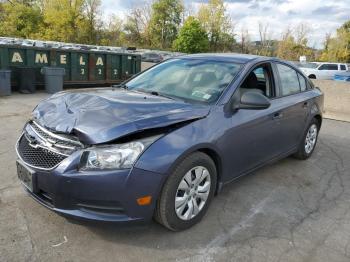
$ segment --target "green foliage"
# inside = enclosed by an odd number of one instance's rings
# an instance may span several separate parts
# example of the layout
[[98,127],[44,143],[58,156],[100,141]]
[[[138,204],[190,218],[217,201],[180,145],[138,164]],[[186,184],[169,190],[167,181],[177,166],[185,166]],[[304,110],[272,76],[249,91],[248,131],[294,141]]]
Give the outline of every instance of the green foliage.
[[204,52],[208,51],[209,47],[209,42],[208,37],[206,31],[202,27],[199,21],[193,16],[188,17],[180,31],[178,36],[173,45],[174,49],[181,52],[188,53],[197,53]]
[[8,3],[0,3],[0,36],[10,36],[24,38],[30,38],[36,35],[36,33],[40,31],[40,25],[42,25],[43,19],[39,6],[27,3],[27,4],[16,2],[12,3],[6,2]]
[[223,0],[209,0],[208,4],[202,4],[199,10],[198,14],[198,18],[203,27],[206,31],[209,37],[210,45],[210,50],[215,52],[220,51],[231,51],[235,43],[234,35],[232,32],[233,27],[232,26],[230,18],[226,13],[226,8]]
[[349,63],[350,61],[350,20],[345,23],[337,30],[337,34],[334,38],[328,37],[326,38],[325,47],[324,51],[323,51],[320,59],[323,61],[345,62]]
[[151,8],[148,4],[140,7],[134,8],[127,16],[126,23],[124,24],[124,28],[125,36],[127,43],[131,46],[151,47],[151,43],[149,26],[151,17]]
[[[308,28],[304,24],[292,29],[286,30],[279,41],[270,39],[266,25],[259,23],[260,41],[252,42],[247,31],[242,30],[240,43],[236,42],[232,24],[223,0],[211,0],[201,5],[196,15],[188,17],[182,26],[184,15],[183,0],[150,0],[144,5],[135,7],[126,15],[125,22],[115,16],[107,21],[102,21],[100,11],[101,0],[22,0],[0,1],[0,36],[62,41],[75,43],[125,46],[125,45],[148,48],[173,49],[181,52],[192,53],[211,51],[216,52],[236,51],[253,53],[261,55],[276,56],[289,60],[298,60],[300,56],[306,55],[310,61],[315,59],[316,51],[308,46]],[[338,29],[334,37],[327,36],[320,59],[326,61],[350,62],[350,19]]]
[[97,31],[97,33],[99,37],[98,44],[106,46],[122,46],[125,41],[125,33],[123,30],[123,25],[122,20],[115,16],[112,16],[105,28],[102,30]]
[[283,34],[282,39],[278,42],[277,55],[278,57],[286,60],[297,61],[300,59],[300,56],[306,56],[309,61],[313,61],[315,57],[314,56],[314,50],[307,46],[308,41],[307,34],[308,29],[304,24],[300,24],[300,25],[293,29],[294,30],[289,29]]
[[87,18],[83,15],[84,7],[84,0],[44,0],[43,5],[44,23],[38,35],[38,37],[43,39],[60,41],[67,42],[82,42],[86,43],[89,39],[88,32],[88,22]]
[[153,47],[166,48],[170,47],[177,36],[178,30],[180,26],[182,14],[183,14],[184,8],[182,1],[178,0],[158,0],[153,3],[150,24],[149,26],[151,43]]
[[24,38],[34,38],[46,40],[53,40],[67,42],[71,42],[91,44],[95,44],[102,40],[97,34],[101,31],[102,23],[98,18],[98,11],[100,4],[100,0],[24,0],[22,1],[13,1],[5,3],[0,3],[0,35]]
[[119,45],[126,45],[151,48],[171,49],[172,47],[186,52],[223,51],[231,50],[235,42],[230,19],[226,14],[226,10],[222,0],[210,0],[208,4],[201,7],[197,19],[188,18],[183,29],[179,35],[184,13],[184,6],[182,0],[156,0],[149,4],[133,8],[126,16],[126,21],[121,21],[118,17],[113,17],[107,22],[102,22],[99,9],[101,4],[101,0],[19,0],[4,3],[0,3],[0,35],[27,38],[86,44]]
[[88,44],[93,44],[97,42],[98,40],[98,32],[102,26],[102,22],[100,21],[98,17],[99,13],[99,8],[101,4],[101,0],[85,0],[83,4],[83,12],[86,18],[85,24],[86,28],[86,33],[88,40]]

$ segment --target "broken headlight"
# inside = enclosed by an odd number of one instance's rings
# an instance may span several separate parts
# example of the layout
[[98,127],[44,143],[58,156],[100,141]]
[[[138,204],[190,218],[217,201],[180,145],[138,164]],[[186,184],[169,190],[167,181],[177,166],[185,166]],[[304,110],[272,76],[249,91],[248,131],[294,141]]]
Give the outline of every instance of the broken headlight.
[[80,170],[92,170],[115,169],[122,169],[131,168],[134,163],[145,149],[161,136],[154,136],[148,138],[134,141],[122,144],[117,144],[105,146],[97,146],[89,148],[83,151],[80,162]]

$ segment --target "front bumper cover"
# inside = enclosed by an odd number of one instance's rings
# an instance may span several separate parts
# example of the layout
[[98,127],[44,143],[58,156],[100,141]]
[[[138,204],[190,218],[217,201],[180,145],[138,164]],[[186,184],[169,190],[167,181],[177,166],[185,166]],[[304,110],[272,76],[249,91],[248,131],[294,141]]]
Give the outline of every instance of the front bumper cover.
[[[33,192],[27,190],[33,198],[46,207],[60,214],[80,219],[113,222],[146,221],[151,220],[153,215],[158,195],[164,179],[164,175],[135,168],[122,170],[80,171],[71,168],[65,159],[64,163],[52,171],[45,171],[32,169],[33,173]],[[137,198],[151,195],[152,201],[150,205],[143,206],[137,205]]]

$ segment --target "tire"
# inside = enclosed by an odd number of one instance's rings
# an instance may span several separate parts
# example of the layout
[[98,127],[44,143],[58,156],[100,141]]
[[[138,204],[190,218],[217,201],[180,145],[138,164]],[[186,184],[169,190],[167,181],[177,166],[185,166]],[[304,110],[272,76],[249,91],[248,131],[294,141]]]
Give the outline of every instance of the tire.
[[[164,185],[157,203],[155,214],[155,220],[167,228],[173,231],[179,231],[187,229],[199,222],[205,214],[214,195],[216,189],[217,177],[217,173],[215,164],[209,156],[201,152],[195,152],[183,160],[169,176]],[[184,200],[184,204],[179,207],[175,208],[175,198],[182,200],[178,201],[177,205]],[[188,181],[190,176],[193,183],[185,183]],[[189,190],[184,190],[181,188],[189,188]],[[196,180],[197,176],[201,179]],[[202,199],[206,197],[206,201]],[[195,205],[198,209],[194,208]],[[192,210],[190,207],[192,204]]]
[[[320,126],[320,125],[319,121],[315,118],[313,118],[308,126],[305,133],[304,132],[303,138],[299,146],[298,150],[293,156],[298,159],[303,160],[305,160],[309,158],[312,154],[315,148],[317,143]],[[312,132],[312,128],[316,128],[316,132],[315,136],[311,136],[310,138],[310,132]],[[312,144],[312,147],[308,148],[307,143]],[[307,138],[309,138],[308,142]],[[312,141],[311,138],[311,137],[312,137]]]

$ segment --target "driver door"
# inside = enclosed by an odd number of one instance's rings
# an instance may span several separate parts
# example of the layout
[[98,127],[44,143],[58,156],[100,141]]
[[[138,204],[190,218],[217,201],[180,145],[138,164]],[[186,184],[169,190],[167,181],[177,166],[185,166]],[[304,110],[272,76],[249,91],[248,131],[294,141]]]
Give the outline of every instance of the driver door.
[[231,127],[227,134],[226,147],[225,152],[229,153],[225,157],[230,169],[231,176],[228,180],[246,173],[255,168],[272,159],[278,155],[281,151],[279,140],[284,136],[279,133],[281,132],[280,119],[280,105],[274,100],[277,91],[275,86],[276,80],[270,63],[264,63],[256,67],[248,74],[244,81],[234,95],[240,96],[245,92],[257,92],[261,93],[270,99],[271,106],[266,109],[240,109],[233,114],[231,120]]

